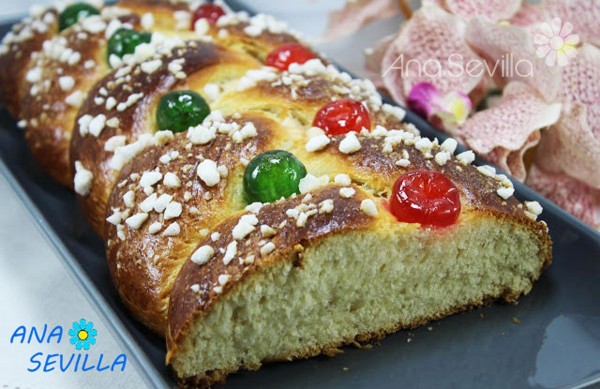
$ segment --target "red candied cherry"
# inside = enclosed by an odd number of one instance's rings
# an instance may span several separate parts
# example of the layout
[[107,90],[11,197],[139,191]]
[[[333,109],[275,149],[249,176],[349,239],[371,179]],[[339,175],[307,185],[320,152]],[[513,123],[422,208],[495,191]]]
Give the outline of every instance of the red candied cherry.
[[364,128],[370,130],[371,126],[371,122],[369,113],[367,109],[361,102],[350,99],[341,99],[327,104],[318,111],[313,122],[313,126],[320,128],[325,131],[329,136],[338,135],[347,133],[352,131],[359,132]]
[[214,26],[217,22],[219,18],[225,14],[223,8],[215,4],[210,3],[206,3],[197,8],[193,15],[192,19],[191,28],[193,31],[195,28],[195,24],[198,20],[203,19],[207,19],[208,23]]
[[459,190],[444,174],[438,172],[426,170],[416,170],[401,175],[395,183],[390,201],[390,211],[396,217],[398,221],[410,223],[418,223],[429,226],[444,227],[454,224],[459,216],[461,209]]
[[282,71],[286,71],[292,63],[303,64],[309,60],[316,58],[315,54],[309,48],[297,43],[289,43],[281,46],[269,53],[265,62],[267,66],[276,68]]

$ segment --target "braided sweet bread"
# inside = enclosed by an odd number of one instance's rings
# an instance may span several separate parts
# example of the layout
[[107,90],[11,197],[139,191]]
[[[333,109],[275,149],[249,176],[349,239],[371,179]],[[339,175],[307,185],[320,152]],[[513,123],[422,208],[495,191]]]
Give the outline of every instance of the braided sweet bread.
[[329,65],[270,17],[232,13],[211,3],[192,10],[187,4],[129,0],[100,10],[76,4],[63,9],[42,11],[17,27],[5,40],[0,56],[0,64],[20,71],[1,84],[4,101],[23,126],[34,157],[58,182],[73,186],[89,223],[106,241],[108,263],[116,289],[137,319],[167,339],[167,359],[182,386],[207,386],[242,368],[257,369],[263,361],[286,360],[331,352],[343,344],[372,339],[498,299],[513,301],[529,290],[551,260],[551,244],[546,225],[535,220],[541,211],[538,203],[519,203],[509,180],[490,167],[474,167],[472,151],[454,156],[457,142],[422,139],[414,126],[402,122],[404,111],[383,103],[371,82],[357,80]]

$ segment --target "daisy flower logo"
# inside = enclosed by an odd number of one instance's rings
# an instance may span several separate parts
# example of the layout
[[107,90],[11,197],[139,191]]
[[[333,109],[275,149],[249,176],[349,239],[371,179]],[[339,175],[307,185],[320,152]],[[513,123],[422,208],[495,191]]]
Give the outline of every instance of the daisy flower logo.
[[554,66],[557,64],[562,67],[566,66],[570,60],[576,56],[577,52],[576,47],[580,40],[579,36],[573,33],[573,25],[568,22],[563,25],[560,18],[555,18],[549,23],[541,23],[539,31],[534,37],[534,42],[537,47],[536,54],[540,58],[545,58],[545,61],[548,66]]
[[96,341],[97,330],[93,328],[94,326],[93,322],[88,322],[84,319],[80,319],[80,322],[73,322],[72,327],[69,331],[70,339],[70,343],[75,345],[75,348],[78,350],[84,349],[89,351],[90,345],[95,345]]

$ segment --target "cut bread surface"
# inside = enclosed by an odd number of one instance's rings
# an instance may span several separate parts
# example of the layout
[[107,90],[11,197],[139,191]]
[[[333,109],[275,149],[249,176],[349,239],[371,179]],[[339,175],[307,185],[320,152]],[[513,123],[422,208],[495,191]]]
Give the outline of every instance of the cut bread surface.
[[469,218],[463,218],[458,225],[442,230],[421,229],[413,225],[401,225],[387,218],[378,218],[375,226],[366,229],[348,230],[311,241],[304,250],[302,259],[299,263],[294,252],[280,256],[259,267],[241,283],[237,284],[210,309],[194,317],[177,344],[176,353],[169,352],[169,360],[182,380],[197,384],[207,384],[241,368],[257,369],[263,361],[282,360],[312,356],[347,343],[379,337],[402,328],[408,328],[500,298],[511,301],[528,292],[544,267],[549,264],[549,253],[542,234],[510,220],[500,220],[487,213],[472,213]]

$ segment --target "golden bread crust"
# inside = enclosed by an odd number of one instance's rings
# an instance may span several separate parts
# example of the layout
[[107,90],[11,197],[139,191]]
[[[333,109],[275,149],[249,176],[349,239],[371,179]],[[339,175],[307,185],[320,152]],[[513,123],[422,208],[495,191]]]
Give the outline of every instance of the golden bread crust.
[[[233,214],[243,208],[243,203],[232,204],[231,199],[236,197],[239,190],[239,180],[223,177],[217,187],[208,187],[198,176],[196,172],[200,162],[207,158],[226,168],[229,176],[238,177],[244,168],[242,162],[268,149],[274,134],[279,130],[277,123],[254,114],[242,116],[230,122],[238,123],[242,126],[251,121],[256,127],[258,135],[243,143],[235,143],[229,135],[218,134],[208,147],[193,145],[184,133],[180,133],[164,147],[151,147],[123,169],[118,179],[119,184],[112,193],[109,202],[111,206],[106,218],[118,212],[120,221],[138,212],[134,206],[147,197],[139,183],[139,174],[150,171],[157,171],[164,175],[173,173],[181,183],[176,187],[158,183],[153,194],[170,196],[169,203],[175,202],[182,205],[181,215],[166,219],[164,214],[152,211],[142,229],[123,228],[121,234],[114,224],[106,221],[107,257],[114,284],[123,299],[137,318],[164,337],[166,328],[168,300],[175,277],[184,261],[210,228],[225,216]],[[172,223],[177,223],[181,232],[175,236],[164,236],[166,228]],[[128,207],[124,199],[131,190],[136,200]],[[150,232],[148,226],[158,222],[161,226],[158,231]]]
[[[37,36],[22,43],[19,48],[18,54],[24,58],[32,58],[30,62],[25,63],[22,58],[0,56],[0,66],[3,60],[9,69],[16,68],[22,73],[32,71],[41,73],[33,82],[29,82],[19,75],[21,82],[0,80],[7,88],[20,85],[18,93],[11,94],[7,89],[6,94],[22,101],[17,102],[21,110],[13,113],[22,120],[26,128],[25,138],[34,158],[47,172],[51,177],[64,186],[73,188],[73,176],[71,171],[69,153],[71,136],[81,102],[95,83],[111,71],[106,53],[108,40],[106,33],[107,27],[116,21],[139,30],[143,30],[140,25],[141,16],[147,13],[152,14],[155,21],[155,30],[174,30],[173,12],[184,6],[168,3],[162,4],[146,0],[123,2],[118,7],[105,7],[102,11],[105,28],[88,28],[85,20],[59,33],[57,22],[58,14],[56,10],[49,10],[55,19],[43,36]],[[128,3],[136,4],[131,10],[127,9]],[[43,20],[45,13],[38,17]]]
[[[128,73],[127,67],[113,71],[92,88],[79,112],[76,122],[80,121],[82,117],[94,118],[101,115],[118,121],[118,128],[105,128],[98,137],[82,134],[75,129],[70,149],[71,173],[75,173],[75,162],[79,161],[85,168],[91,171],[94,177],[93,185],[89,194],[79,197],[84,213],[98,234],[102,235],[107,200],[119,169],[110,168],[113,152],[104,150],[106,142],[114,136],[121,135],[126,137],[125,143],[130,144],[138,139],[141,134],[152,134],[155,130],[153,114],[159,97],[170,90],[183,89],[201,90],[206,84],[228,82],[240,77],[249,69],[258,68],[261,64],[257,59],[263,57],[281,41],[295,41],[294,37],[288,34],[272,34],[265,31],[255,42],[251,56],[246,54],[243,41],[234,34],[228,34],[222,39],[237,48],[230,49],[202,41],[189,41],[160,57],[162,65],[151,74],[143,73],[140,63],[133,65]],[[126,109],[119,111],[118,104],[110,109],[103,105],[97,105],[96,99],[113,99],[119,103],[126,102],[137,95],[144,96],[127,105]],[[181,63],[181,69],[176,72],[169,66],[174,62]],[[238,25],[221,28],[227,31],[236,30]]]
[[[7,106],[13,115],[20,118],[26,129],[25,136],[33,156],[52,178],[67,187],[73,187],[73,177],[69,155],[71,136],[81,102],[96,82],[111,72],[106,53],[108,40],[104,30],[87,30],[85,21],[57,34],[57,11],[49,10],[32,21],[25,22],[15,27],[15,34],[34,25],[42,25],[45,17],[49,22],[45,33],[36,32],[31,38],[8,45],[6,54],[0,56],[0,64],[9,71],[0,75],[0,79]],[[191,14],[187,5],[148,0],[131,0],[120,2],[117,7],[108,7],[104,9],[106,16],[102,18],[108,27],[115,20],[142,31],[141,18],[146,15],[152,15],[152,30],[169,35],[176,34],[193,39],[194,35],[188,25],[182,26],[175,16],[178,12]],[[221,28],[212,27],[207,31],[205,37],[230,47],[231,50],[250,54],[258,59],[263,59],[268,51],[282,43],[296,41],[292,35],[263,33],[259,39],[251,39],[242,32],[247,22]],[[33,82],[26,81],[24,75],[33,70],[40,74]],[[12,79],[12,74],[17,74],[18,83]],[[46,40],[46,48],[42,51],[42,44]],[[71,56],[65,55],[65,50],[71,52]],[[228,34],[218,34],[222,30]],[[61,85],[59,79],[66,80]],[[14,92],[10,88],[20,88]]]
[[[202,42],[193,41],[185,43],[185,47],[177,48],[174,54],[162,57],[162,66],[151,74],[142,72],[139,65],[134,66],[128,75],[120,77],[119,69],[112,73],[97,84],[90,92],[80,112],[79,118],[86,115],[93,118],[103,114],[109,119],[115,118],[118,122],[118,128],[105,128],[98,137],[75,131],[71,145],[71,160],[73,168],[76,161],[80,161],[83,166],[91,171],[94,177],[91,191],[86,196],[78,196],[83,211],[97,233],[103,235],[104,219],[109,195],[116,182],[118,171],[110,166],[114,153],[105,150],[105,144],[111,137],[119,135],[125,136],[127,145],[133,142],[143,134],[153,134],[156,129],[153,116],[155,107],[162,94],[175,89],[187,89],[187,85],[196,78],[207,81],[216,72],[222,71],[228,67],[236,68],[244,65],[244,60],[220,47]],[[183,73],[187,75],[187,79],[179,80],[169,69],[169,62],[181,59],[185,60],[181,63]],[[103,95],[107,98],[112,98],[118,103],[113,109],[107,110],[105,105],[97,105],[93,99]],[[132,100],[132,96],[138,96],[134,103],[130,104],[119,110],[119,104]],[[123,82],[125,76],[129,81]]]
[[40,50],[44,42],[56,34],[58,27],[58,14],[55,9],[49,8],[42,12],[40,15],[26,19],[22,22],[14,26],[11,32],[4,39],[0,53],[0,95],[4,104],[13,117],[20,117],[21,105],[21,93],[20,88],[24,80],[31,58],[31,54]]
[[[104,29],[100,31],[86,29],[84,24],[78,24],[58,35],[48,42],[45,49],[34,54],[29,70],[40,72],[40,79],[34,82],[24,82],[21,88],[22,104],[21,117],[26,123],[25,138],[34,157],[49,175],[64,186],[73,188],[73,177],[71,173],[69,157],[70,142],[76,116],[86,92],[92,88],[94,84],[110,71],[106,57],[107,40]],[[139,18],[133,15],[117,18],[120,22],[138,26]],[[110,19],[104,19],[105,26],[109,25]],[[71,55],[64,55],[68,50]]]

